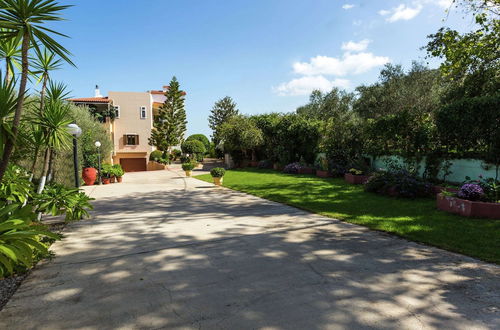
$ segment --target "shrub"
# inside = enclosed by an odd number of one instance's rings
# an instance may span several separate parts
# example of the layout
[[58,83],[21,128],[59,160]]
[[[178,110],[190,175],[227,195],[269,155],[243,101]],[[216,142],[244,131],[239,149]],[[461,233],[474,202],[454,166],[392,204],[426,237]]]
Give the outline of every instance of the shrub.
[[114,176],[117,177],[121,177],[123,176],[125,172],[120,164],[115,164],[113,165],[112,166],[112,171]]
[[210,142],[208,138],[205,135],[201,134],[196,134],[189,136],[186,140],[186,141],[190,141],[194,140],[201,141],[205,148],[205,152],[209,151],[210,149]]
[[258,168],[263,169],[268,169],[273,167],[273,163],[269,160],[260,160],[258,164]]
[[301,167],[300,163],[296,162],[295,163],[291,163],[285,166],[283,170],[284,173],[293,174],[298,174]]
[[182,164],[182,169],[185,171],[190,171],[194,169],[195,165],[193,162],[187,162]]
[[173,149],[171,154],[173,158],[171,159],[174,161],[180,158],[182,154],[182,151],[178,149]]
[[220,178],[224,176],[225,172],[225,169],[220,167],[216,167],[216,168],[211,169],[210,173],[212,177],[216,178]]
[[205,147],[202,142],[201,142],[197,140],[189,140],[191,141],[186,141],[182,143],[181,148],[183,153],[193,155],[200,154],[204,154],[206,150]]
[[187,156],[181,156],[180,159],[181,163],[186,163],[191,162],[191,158]]
[[89,197],[84,193],[75,188],[68,188],[58,184],[48,184],[42,193],[35,196],[34,201],[37,211],[55,216],[65,214],[66,217],[66,221],[79,220],[90,215],[87,210],[94,208],[89,202],[94,199]]
[[365,173],[361,170],[359,170],[355,168],[351,168],[350,170],[349,168],[349,173],[351,173],[353,175],[362,175]]
[[105,178],[109,178],[113,176],[113,168],[111,164],[102,164],[101,169],[101,176]]
[[428,196],[431,192],[432,186],[415,175],[407,171],[402,170],[394,172],[387,171],[377,173],[370,178],[365,184],[365,191],[383,194],[397,195],[399,197],[412,198]]
[[163,152],[159,150],[155,150],[151,152],[149,158],[150,161],[154,161],[159,162],[163,157]]
[[21,204],[4,202],[0,201],[0,278],[5,277],[13,273],[16,269],[21,268],[25,269],[31,267],[37,256],[41,257],[49,255],[47,246],[42,240],[51,239],[55,240],[60,239],[59,235],[50,232],[46,230],[45,226],[32,223],[36,216],[32,209],[32,205],[21,206]]
[[500,203],[500,181],[496,180],[493,178],[484,178],[481,174],[478,180],[471,180],[470,177],[466,177],[465,184],[469,183],[470,184],[476,184],[481,187],[483,191],[483,195],[480,199],[486,202],[495,202]]
[[461,188],[457,194],[459,198],[468,200],[475,201],[481,200],[484,196],[484,192],[482,188],[479,184],[469,183],[465,183]]

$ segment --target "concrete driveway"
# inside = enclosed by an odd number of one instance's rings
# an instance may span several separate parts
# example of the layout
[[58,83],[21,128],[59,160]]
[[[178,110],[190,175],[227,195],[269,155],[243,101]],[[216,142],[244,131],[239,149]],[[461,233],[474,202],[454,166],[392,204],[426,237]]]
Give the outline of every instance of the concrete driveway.
[[323,217],[202,182],[193,178],[185,179],[179,170],[127,174],[121,184],[93,187],[87,189],[96,200],[92,219],[70,224],[65,231],[65,239],[52,245],[56,258],[41,264],[32,272],[0,314],[0,329],[347,329],[424,329],[500,329],[500,267]]

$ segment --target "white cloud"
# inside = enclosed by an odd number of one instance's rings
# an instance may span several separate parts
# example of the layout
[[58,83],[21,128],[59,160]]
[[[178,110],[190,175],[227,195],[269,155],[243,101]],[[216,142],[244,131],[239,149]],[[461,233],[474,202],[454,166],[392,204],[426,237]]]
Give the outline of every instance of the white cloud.
[[444,9],[448,9],[452,6],[453,2],[453,0],[439,0],[434,3],[438,5],[438,6],[443,8]]
[[410,20],[417,16],[421,11],[423,7],[421,3],[415,3],[415,7],[411,7],[404,4],[402,4],[397,7],[395,7],[390,10],[381,10],[377,13],[382,16],[388,16],[385,21],[391,22],[395,22],[401,20]]
[[358,42],[350,41],[346,43],[343,43],[341,49],[345,51],[357,52],[366,50],[368,46],[371,41],[367,39],[365,39]]
[[329,80],[321,75],[314,76],[307,76],[299,78],[294,79],[286,83],[283,83],[273,89],[278,94],[283,96],[290,95],[296,96],[299,95],[308,95],[314,90],[320,90],[324,92],[330,91],[333,87],[348,88],[350,84],[349,80],[343,79],[339,79]]
[[353,8],[356,6],[353,4],[345,4],[341,7],[345,10],[348,10]]
[[360,74],[368,71],[373,68],[386,64],[391,60],[388,57],[376,56],[368,52],[355,53],[357,54],[346,53],[340,58],[324,56],[318,56],[311,58],[309,62],[297,62],[293,64],[293,69],[295,73],[308,76],[317,75],[322,75],[345,76],[349,74]]

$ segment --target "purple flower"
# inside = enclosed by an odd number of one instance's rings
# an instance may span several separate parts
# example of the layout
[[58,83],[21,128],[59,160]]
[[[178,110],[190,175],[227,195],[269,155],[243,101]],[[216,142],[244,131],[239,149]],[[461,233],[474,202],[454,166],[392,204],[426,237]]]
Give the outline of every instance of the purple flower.
[[484,195],[484,192],[481,186],[477,184],[472,183],[468,183],[463,185],[460,190],[457,194],[458,197],[464,199],[474,201],[480,200]]

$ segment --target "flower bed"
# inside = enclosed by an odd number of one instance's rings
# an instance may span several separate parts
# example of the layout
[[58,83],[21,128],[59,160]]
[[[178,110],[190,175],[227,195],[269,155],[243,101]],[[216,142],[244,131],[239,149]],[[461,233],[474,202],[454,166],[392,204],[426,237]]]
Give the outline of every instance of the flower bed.
[[315,174],[315,169],[310,167],[300,167],[299,170],[298,174]]
[[474,201],[467,200],[452,196],[446,196],[441,193],[437,195],[437,208],[444,211],[457,214],[462,216],[469,217],[473,217],[495,219],[500,220],[500,203],[490,203],[486,202]]
[[367,180],[368,182],[369,176],[365,175],[355,175],[350,173],[346,173],[344,176],[345,181],[352,184],[362,184],[366,183]]
[[316,170],[316,175],[317,177],[326,178],[331,176],[329,172],[325,170],[318,170],[320,169]]

